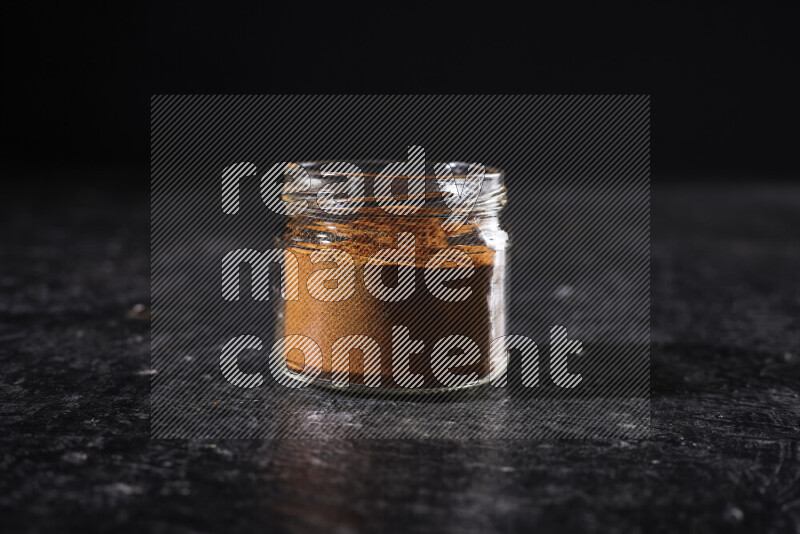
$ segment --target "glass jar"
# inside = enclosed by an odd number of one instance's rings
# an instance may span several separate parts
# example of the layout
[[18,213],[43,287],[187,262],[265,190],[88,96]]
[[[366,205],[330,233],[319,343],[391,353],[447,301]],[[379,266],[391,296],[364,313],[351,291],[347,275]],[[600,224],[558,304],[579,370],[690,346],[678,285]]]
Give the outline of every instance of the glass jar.
[[357,161],[350,163],[322,162],[302,163],[288,175],[306,183],[284,184],[283,200],[295,207],[279,243],[299,272],[296,300],[278,298],[277,323],[277,367],[298,386],[309,382],[360,391],[392,391],[422,392],[445,391],[484,384],[505,371],[505,355],[492,348],[492,342],[505,336],[506,309],[505,292],[507,235],[500,227],[498,215],[507,200],[502,171],[477,164],[455,162],[419,167],[425,171],[414,174],[383,161]]

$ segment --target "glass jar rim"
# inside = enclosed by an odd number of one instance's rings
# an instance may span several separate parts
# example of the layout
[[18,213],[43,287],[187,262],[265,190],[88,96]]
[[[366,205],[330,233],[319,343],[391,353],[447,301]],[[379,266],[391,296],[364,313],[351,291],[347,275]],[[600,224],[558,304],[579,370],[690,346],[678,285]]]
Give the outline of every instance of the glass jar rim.
[[[395,178],[406,178],[410,176],[396,173],[390,174],[374,171],[376,167],[380,166],[382,171],[392,164],[403,163],[388,159],[367,159],[343,160],[330,159],[326,160],[312,160],[299,162],[295,164],[301,167],[310,175],[312,188],[316,185],[322,186],[333,182],[333,179],[323,183],[318,181],[326,180],[322,173],[322,167],[326,165],[346,164],[353,165],[359,168],[365,177],[388,176]],[[469,167],[479,165],[484,167],[484,183],[488,178],[488,183],[497,188],[503,185],[505,171],[501,168],[484,165],[480,163],[453,160],[449,161],[426,163],[425,179],[435,179],[439,178],[435,171],[435,166],[443,164],[449,166],[451,170],[455,167],[462,172],[453,172],[453,177],[458,178],[467,177]],[[365,167],[374,172],[363,172]],[[336,172],[337,175],[348,175],[343,172]]]
[[[387,168],[403,168],[403,162],[380,159],[366,159],[347,161],[330,159],[289,164],[302,168],[308,180],[308,187],[301,190],[291,190],[283,195],[287,201],[308,201],[312,204],[317,204],[318,194],[325,189],[335,189],[336,193],[327,196],[324,209],[319,204],[311,209],[312,214],[321,210],[329,213],[338,211],[349,212],[356,205],[376,206],[401,208],[411,199],[424,199],[427,214],[463,208],[448,206],[445,197],[464,194],[466,178],[476,178],[482,174],[480,188],[468,209],[477,215],[499,211],[505,203],[505,172],[500,168],[459,161],[437,162],[425,162],[425,174],[412,174],[400,172],[387,172]],[[347,189],[350,178],[364,179],[364,183],[371,181],[373,186],[377,178],[403,179],[408,178],[424,178],[424,194],[405,195],[394,193],[390,196],[378,197],[374,189],[366,184],[363,196],[347,196],[343,191]],[[478,184],[472,183],[473,189]]]

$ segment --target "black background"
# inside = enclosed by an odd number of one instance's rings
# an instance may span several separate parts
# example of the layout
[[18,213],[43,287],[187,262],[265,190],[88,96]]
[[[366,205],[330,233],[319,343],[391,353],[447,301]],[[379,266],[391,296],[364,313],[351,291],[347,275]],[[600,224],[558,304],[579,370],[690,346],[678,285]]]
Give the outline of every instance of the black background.
[[[644,6],[638,4],[555,9],[529,5],[515,12],[453,5],[439,8],[379,3],[346,12],[339,4],[320,8],[306,5],[188,2],[118,5],[79,5],[69,2],[4,4],[3,87],[3,160],[8,167],[123,167],[146,171],[148,163],[149,97],[154,94],[375,93],[616,93],[652,95],[652,164],[656,180],[691,179],[696,172],[719,179],[785,177],[797,168],[795,154],[797,7],[723,3],[707,6]],[[146,190],[148,180],[144,176],[132,186]]]
[[[800,303],[797,164],[797,7],[734,3],[694,6],[616,4],[593,7],[527,4],[513,12],[451,3],[442,6],[375,3],[348,12],[339,4],[136,3],[19,2],[3,3],[2,192],[0,216],[0,531],[224,532],[578,532],[795,532],[800,524]],[[150,364],[149,101],[153,93],[331,93],[615,93],[652,94],[651,436],[637,441],[490,442],[150,440]]]

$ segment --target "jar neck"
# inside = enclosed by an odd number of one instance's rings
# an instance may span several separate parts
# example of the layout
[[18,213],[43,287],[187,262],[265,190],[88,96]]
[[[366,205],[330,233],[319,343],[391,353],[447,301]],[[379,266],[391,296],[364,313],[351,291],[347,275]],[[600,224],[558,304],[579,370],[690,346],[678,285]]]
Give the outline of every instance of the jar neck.
[[448,204],[441,193],[427,194],[422,198],[408,202],[408,198],[379,199],[374,197],[339,199],[329,199],[319,203],[316,198],[295,196],[294,200],[307,201],[306,208],[298,217],[333,223],[363,221],[393,225],[402,224],[408,221],[424,219],[474,224],[497,217],[506,203],[506,191],[504,187],[477,198],[472,205],[456,205]]
[[441,163],[430,163],[424,167],[424,173],[418,174],[398,172],[394,174],[387,162],[373,161],[359,161],[351,163],[310,162],[298,164],[294,174],[302,179],[304,183],[284,182],[284,201],[302,203],[304,216],[324,221],[367,219],[438,219],[444,221],[475,221],[496,216],[505,204],[506,194],[503,171],[477,164],[459,162]]

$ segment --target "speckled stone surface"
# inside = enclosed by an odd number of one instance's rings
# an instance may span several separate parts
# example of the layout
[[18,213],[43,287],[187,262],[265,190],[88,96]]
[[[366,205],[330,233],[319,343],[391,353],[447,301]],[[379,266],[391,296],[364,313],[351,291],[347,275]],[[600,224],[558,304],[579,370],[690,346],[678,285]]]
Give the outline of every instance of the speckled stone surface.
[[117,532],[388,532],[673,531],[800,532],[800,185],[688,184],[659,187],[657,178],[653,196],[652,333],[652,423],[650,439],[635,441],[513,441],[469,442],[365,440],[361,441],[163,441],[149,440],[149,246],[147,186],[132,192],[56,189],[40,197],[22,196],[3,210],[0,255],[0,421],[0,524],[4,532],[112,531]]

